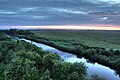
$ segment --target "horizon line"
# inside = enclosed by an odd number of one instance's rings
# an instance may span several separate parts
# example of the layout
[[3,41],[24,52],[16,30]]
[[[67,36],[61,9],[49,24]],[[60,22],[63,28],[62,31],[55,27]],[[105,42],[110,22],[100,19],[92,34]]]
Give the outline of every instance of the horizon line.
[[103,24],[95,24],[97,25],[93,24],[95,25],[91,24],[87,24],[89,25],[55,25],[41,26],[3,26],[1,27],[2,31],[4,29],[58,29],[61,30],[59,29],[68,30],[120,30],[120,26],[113,25]]

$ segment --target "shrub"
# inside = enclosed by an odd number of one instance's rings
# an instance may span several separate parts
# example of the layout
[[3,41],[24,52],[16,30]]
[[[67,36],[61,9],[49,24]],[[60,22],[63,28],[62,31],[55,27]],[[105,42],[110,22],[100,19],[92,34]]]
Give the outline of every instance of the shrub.
[[93,76],[92,74],[89,80],[106,80],[106,79],[95,74]]
[[[73,72],[77,72],[79,74],[80,80],[85,80],[87,72],[86,74],[86,67],[83,63],[79,63],[75,62],[77,63],[73,63],[73,66],[72,64],[70,71],[71,69],[71,74]],[[84,67],[84,68],[83,69],[83,67]]]

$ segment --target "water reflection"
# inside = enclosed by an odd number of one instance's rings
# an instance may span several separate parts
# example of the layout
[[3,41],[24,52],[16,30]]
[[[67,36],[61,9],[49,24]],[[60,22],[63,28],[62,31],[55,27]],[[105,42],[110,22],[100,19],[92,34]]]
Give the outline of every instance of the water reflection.
[[[37,46],[42,48],[43,50],[53,52],[51,53],[56,53],[60,55],[64,60],[64,61],[72,63],[77,62],[81,62],[85,63],[85,64],[88,68],[87,69],[88,77],[92,75],[92,74],[96,74],[105,78],[108,80],[120,80],[120,77],[117,75],[115,75],[115,71],[111,69],[108,67],[106,67],[97,63],[93,63],[95,64],[91,63],[84,58],[77,58],[77,56],[66,52],[64,52],[54,48],[40,43],[33,42],[31,43]],[[30,40],[22,39],[23,40],[27,41],[28,42],[32,42]]]

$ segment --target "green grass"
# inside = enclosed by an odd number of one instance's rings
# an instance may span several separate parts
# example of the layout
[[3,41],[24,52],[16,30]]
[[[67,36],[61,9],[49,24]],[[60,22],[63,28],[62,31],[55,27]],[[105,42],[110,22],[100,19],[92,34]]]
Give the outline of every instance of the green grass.
[[75,47],[75,46],[71,44],[81,43],[88,46],[95,47],[100,47],[108,49],[112,48],[113,49],[120,49],[120,32],[108,31],[90,31],[74,30],[36,30],[31,32],[35,33],[38,36],[36,37],[45,38],[49,40],[49,41],[53,41],[58,44],[60,44],[71,47]]

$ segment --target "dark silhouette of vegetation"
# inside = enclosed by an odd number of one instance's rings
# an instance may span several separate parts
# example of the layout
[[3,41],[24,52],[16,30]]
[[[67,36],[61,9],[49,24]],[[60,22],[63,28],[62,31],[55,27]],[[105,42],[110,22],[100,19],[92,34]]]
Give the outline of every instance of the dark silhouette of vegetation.
[[3,32],[7,33],[8,34],[13,36],[14,35],[34,35],[34,33],[32,33],[29,31],[21,30],[15,29],[11,29],[9,30],[4,30]]
[[7,37],[7,35],[6,37],[4,33],[0,31],[0,41],[9,40],[11,39]]
[[89,77],[91,78],[87,80],[106,80],[106,79],[102,77],[95,74],[94,74]]

